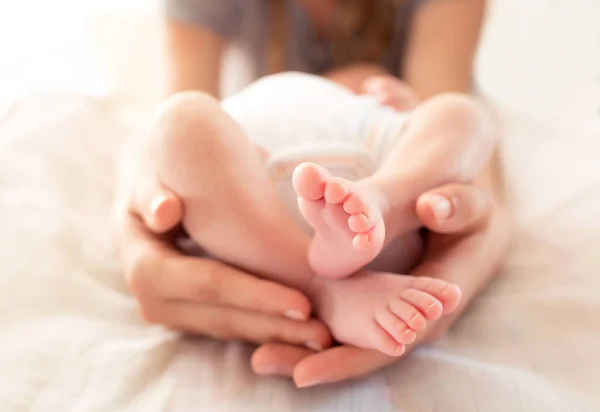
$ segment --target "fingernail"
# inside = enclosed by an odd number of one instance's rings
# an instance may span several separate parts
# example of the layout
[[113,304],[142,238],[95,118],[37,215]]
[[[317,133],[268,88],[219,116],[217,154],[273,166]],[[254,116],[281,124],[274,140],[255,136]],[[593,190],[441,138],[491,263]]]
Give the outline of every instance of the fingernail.
[[315,341],[309,341],[305,343],[305,345],[307,348],[316,352],[321,352],[323,349],[323,347],[319,342]]
[[284,312],[284,316],[292,320],[301,321],[305,321],[307,318],[300,311],[293,309],[289,309],[291,310],[287,310]]
[[152,214],[152,218],[156,216],[158,210],[161,206],[167,199],[167,197],[163,194],[162,194],[153,198],[150,205],[150,210]]
[[453,209],[449,200],[443,196],[437,194],[433,194],[429,196],[429,202],[432,208],[435,217],[437,221],[441,224],[445,220],[449,218]]
[[297,388],[307,388],[318,385],[322,383],[324,383],[320,380],[306,380],[308,381],[300,382],[295,382]]

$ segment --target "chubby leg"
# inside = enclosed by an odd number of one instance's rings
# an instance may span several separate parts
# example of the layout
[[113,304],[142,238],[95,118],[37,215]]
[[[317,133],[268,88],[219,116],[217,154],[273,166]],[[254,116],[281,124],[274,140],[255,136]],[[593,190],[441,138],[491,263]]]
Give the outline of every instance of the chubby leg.
[[190,236],[210,254],[233,265],[240,266],[263,276],[303,290],[313,273],[306,263],[307,238],[296,226],[291,216],[280,200],[264,166],[264,160],[259,151],[246,137],[238,126],[223,110],[215,99],[200,93],[185,92],[171,97],[163,105],[156,120],[152,134],[153,147],[156,151],[158,174],[163,184],[175,192],[182,200],[185,208],[183,223]]
[[225,113],[214,99],[198,93],[184,93],[168,99],[160,112],[152,134],[154,148],[157,152],[159,175],[163,183],[182,198],[184,205],[184,225],[193,238],[215,257],[303,291],[313,302],[316,313],[330,328],[338,341],[362,347],[376,349],[392,355],[399,355],[403,344],[411,342],[426,323],[454,310],[460,299],[460,292],[457,287],[441,281],[431,282],[406,276],[364,273],[360,276],[337,281],[313,275],[306,258],[310,240],[295,224],[280,200],[271,182],[258,152],[231,118]]
[[381,194],[381,211],[387,232],[391,237],[421,227],[415,211],[415,200],[424,192],[448,183],[458,182],[465,183],[473,182],[488,163],[497,143],[498,131],[491,114],[480,102],[470,96],[458,94],[444,94],[426,101],[414,111],[409,120],[405,131],[398,139],[397,144],[379,170],[361,184],[377,186]]
[[315,272],[323,276],[337,278],[348,276],[374,259],[386,244],[399,236],[418,229],[420,225],[415,213],[415,200],[424,192],[449,182],[470,182],[479,174],[488,160],[495,145],[496,135],[490,115],[472,98],[456,94],[447,94],[431,99],[415,109],[395,146],[381,167],[374,175],[357,182],[351,182],[331,176],[329,172],[316,164],[306,163],[299,165],[294,174],[294,183],[303,215],[316,231],[309,253],[309,261]]

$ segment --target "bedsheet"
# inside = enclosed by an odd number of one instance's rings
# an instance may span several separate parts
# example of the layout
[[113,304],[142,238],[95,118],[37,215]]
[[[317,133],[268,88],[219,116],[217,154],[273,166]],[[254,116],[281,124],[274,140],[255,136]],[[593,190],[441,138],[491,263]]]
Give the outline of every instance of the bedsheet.
[[225,411],[592,411],[600,409],[600,299],[600,258],[597,248],[600,241],[600,142],[562,139],[542,127],[513,115],[507,127],[503,151],[509,201],[517,226],[515,241],[499,280],[478,298],[457,326],[439,343],[418,350],[399,363],[364,379],[328,387],[299,391],[283,378],[254,378],[247,364],[252,347],[239,343],[226,344],[200,338],[183,338],[162,328],[143,325],[138,319],[134,302],[125,289],[108,228],[113,182],[112,167],[118,147],[127,135],[141,132],[140,122],[132,121],[117,106],[75,95],[43,95],[20,102],[0,122],[0,291],[0,411],[185,411],[192,410]]

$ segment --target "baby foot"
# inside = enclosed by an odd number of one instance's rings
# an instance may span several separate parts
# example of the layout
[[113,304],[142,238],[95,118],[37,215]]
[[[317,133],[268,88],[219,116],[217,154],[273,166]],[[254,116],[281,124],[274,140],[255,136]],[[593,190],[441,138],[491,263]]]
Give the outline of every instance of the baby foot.
[[303,163],[294,170],[292,181],[298,197],[299,210],[307,222],[316,230],[309,249],[309,262],[313,270],[319,275],[332,278],[339,278],[348,276],[373,260],[382,249],[385,236],[385,229],[380,210],[378,206],[379,200],[373,189],[371,194],[364,188],[360,192],[355,185],[345,179],[335,178],[325,169],[313,163]]
[[404,352],[404,346],[413,342],[419,332],[425,328],[428,322],[437,320],[444,314],[452,313],[459,305],[461,298],[461,291],[457,286],[438,279],[402,275],[375,273],[367,273],[340,280],[336,280],[314,277],[313,281],[311,297],[314,302],[318,317],[326,323],[337,341],[366,349],[375,349],[391,356],[401,356]]

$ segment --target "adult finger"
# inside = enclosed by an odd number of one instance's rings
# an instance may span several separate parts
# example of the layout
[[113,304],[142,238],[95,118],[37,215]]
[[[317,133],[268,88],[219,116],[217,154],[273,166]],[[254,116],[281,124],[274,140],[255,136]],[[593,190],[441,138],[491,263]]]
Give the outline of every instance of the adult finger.
[[168,256],[175,256],[180,254],[167,242],[159,235],[151,232],[145,224],[140,216],[129,211],[125,208],[115,208],[112,224],[118,251],[120,255],[124,271],[125,278],[133,292],[146,292],[151,285],[148,281],[154,272],[152,268],[159,268],[164,264],[163,260]]
[[143,270],[148,272],[149,281],[153,282],[153,290],[164,299],[179,300],[186,300],[199,303],[212,304],[259,312],[266,314],[286,317],[293,320],[306,320],[310,317],[311,307],[310,302],[306,296],[296,290],[277,283],[261,279],[223,263],[209,259],[177,255],[168,257],[159,266],[147,267]]
[[267,343],[260,346],[253,354],[251,360],[251,367],[256,374],[263,375],[274,375],[292,377],[296,365],[303,359],[315,353],[314,351],[306,349],[302,347],[279,343]]
[[416,211],[421,223],[431,231],[439,233],[458,233],[473,230],[488,220],[494,207],[491,197],[482,189],[474,185],[456,184],[450,184],[425,193],[418,198],[416,206]]
[[299,361],[294,370],[293,377],[295,383],[298,387],[302,388],[331,383],[345,380],[366,375],[382,367],[394,362],[397,358],[385,355],[378,351],[362,349],[350,346],[338,346],[309,356]]
[[156,236],[149,232],[138,216],[129,214],[117,222],[119,227],[118,238],[127,283],[134,295],[141,299],[166,300],[187,300],[199,303],[222,305],[273,315],[283,316],[293,320],[306,320],[311,314],[311,305],[307,297],[297,290],[255,277],[223,263],[209,259],[184,255]]
[[129,139],[124,145],[118,160],[117,203],[120,207],[116,210],[120,213],[129,213],[141,216],[147,228],[156,233],[162,233],[171,229],[180,222],[183,210],[181,201],[169,191],[162,187],[159,183],[154,169],[146,140],[140,139]]
[[240,340],[257,343],[272,342],[276,341],[289,343],[319,350],[329,347],[331,343],[331,336],[323,323],[315,319],[311,319],[307,321],[295,321],[273,316],[231,308],[187,302],[158,302],[140,306],[141,314],[147,322],[161,324],[173,329],[187,333],[206,336],[222,340]]
[[[151,323],[163,324],[178,330],[228,339],[240,339],[258,342],[277,340],[288,341],[317,349],[327,347],[332,340],[324,324],[315,320],[304,322],[284,318],[300,319],[308,316],[311,304],[300,292],[254,278],[225,265],[205,259],[188,257],[171,248],[157,237],[149,233],[138,216],[130,215],[122,222],[119,240],[123,244],[122,253],[125,266],[125,276],[132,291],[137,298],[142,317]],[[199,302],[184,302],[185,293],[175,294],[173,298],[164,298],[165,291],[194,291],[195,277],[202,277],[203,272],[222,276],[216,291],[221,288],[225,291],[212,295],[215,303],[201,303],[202,295],[194,296]],[[237,280],[241,279],[243,293],[236,293]],[[227,307],[222,304],[229,303],[244,310]],[[271,300],[263,299],[264,293],[271,294]],[[258,312],[265,312],[284,316],[269,316]],[[174,284],[179,285],[180,289],[167,289]],[[204,278],[211,287],[210,276]],[[168,280],[180,279],[182,284]],[[253,279],[258,286],[251,287]],[[201,294],[206,289],[200,287]]]
[[181,222],[183,215],[183,206],[181,200],[172,193],[164,188],[155,179],[150,179],[144,184],[135,189],[132,200],[131,211],[140,215],[148,228],[155,233],[163,233],[172,229]]

